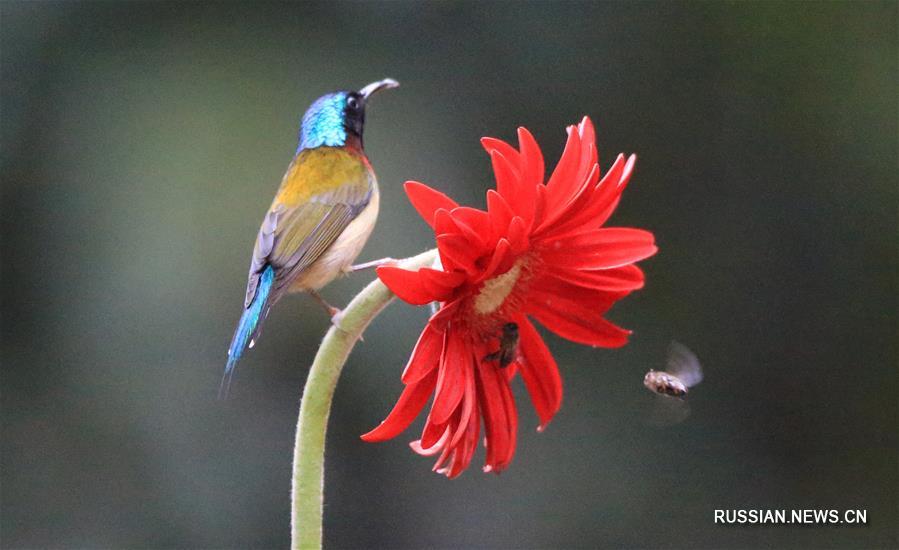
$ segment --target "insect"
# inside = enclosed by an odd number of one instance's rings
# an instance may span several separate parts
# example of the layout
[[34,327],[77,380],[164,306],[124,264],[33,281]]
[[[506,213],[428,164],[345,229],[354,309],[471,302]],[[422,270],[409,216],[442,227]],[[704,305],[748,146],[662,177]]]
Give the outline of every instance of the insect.
[[695,354],[683,345],[673,341],[669,346],[667,364],[667,371],[659,371],[651,370],[644,376],[644,385],[651,391],[658,394],[679,398],[686,397],[688,389],[701,382],[703,376],[700,364]]
[[499,350],[484,357],[485,361],[498,361],[501,368],[504,368],[516,360],[517,356],[519,340],[519,332],[517,323],[510,322],[503,325],[500,340],[500,346]]

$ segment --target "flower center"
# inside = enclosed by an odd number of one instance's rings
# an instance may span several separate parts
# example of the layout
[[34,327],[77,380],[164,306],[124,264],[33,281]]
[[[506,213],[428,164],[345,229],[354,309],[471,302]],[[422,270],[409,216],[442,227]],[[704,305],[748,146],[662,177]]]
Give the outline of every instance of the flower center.
[[515,263],[511,269],[501,275],[488,280],[484,283],[474,302],[474,308],[477,313],[483,315],[487,315],[496,311],[505,301],[514,288],[519,278],[522,268],[521,261]]

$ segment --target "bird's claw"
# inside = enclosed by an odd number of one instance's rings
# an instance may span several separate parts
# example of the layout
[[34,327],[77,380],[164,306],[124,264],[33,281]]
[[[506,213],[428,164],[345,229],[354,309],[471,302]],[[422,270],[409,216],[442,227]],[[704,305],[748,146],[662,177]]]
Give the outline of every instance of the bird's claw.
[[358,271],[379,267],[384,265],[395,264],[398,260],[388,257],[350,266],[344,268],[344,272],[348,274]]
[[346,332],[341,325],[341,322],[343,318],[343,311],[337,308],[331,307],[331,315],[330,320],[333,325],[342,331]]
[[[345,333],[350,333],[341,324],[345,313],[341,310],[333,307],[333,314],[331,317],[331,322],[333,326]],[[361,334],[358,340],[363,341]]]

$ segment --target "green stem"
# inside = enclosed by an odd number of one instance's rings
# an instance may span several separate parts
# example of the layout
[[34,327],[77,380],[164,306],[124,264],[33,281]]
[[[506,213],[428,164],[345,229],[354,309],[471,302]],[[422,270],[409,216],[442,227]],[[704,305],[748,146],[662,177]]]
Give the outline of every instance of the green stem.
[[[293,549],[319,549],[322,544],[322,512],[324,481],[324,456],[326,427],[335,388],[342,369],[353,347],[369,324],[396,296],[376,278],[356,296],[343,311],[339,320],[340,328],[333,326],[327,332],[319,348],[309,372],[301,402],[296,434],[293,462],[291,534]],[[436,250],[430,250],[417,256],[399,261],[399,266],[413,270],[431,265],[436,257]]]

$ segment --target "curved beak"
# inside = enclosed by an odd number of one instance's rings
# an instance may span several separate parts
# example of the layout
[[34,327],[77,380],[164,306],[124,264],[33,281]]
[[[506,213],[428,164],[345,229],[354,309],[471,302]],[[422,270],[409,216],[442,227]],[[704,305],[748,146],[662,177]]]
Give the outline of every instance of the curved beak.
[[386,77],[385,79],[369,84],[359,90],[359,93],[366,102],[371,95],[381,90],[396,88],[400,85],[397,81]]

